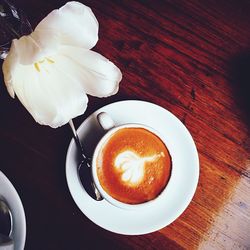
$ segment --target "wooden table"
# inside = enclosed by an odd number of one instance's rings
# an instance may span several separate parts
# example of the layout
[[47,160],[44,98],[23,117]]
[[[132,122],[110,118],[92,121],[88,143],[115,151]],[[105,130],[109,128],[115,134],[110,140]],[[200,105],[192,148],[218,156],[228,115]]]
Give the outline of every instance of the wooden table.
[[[27,221],[27,230],[26,249],[75,249],[239,249],[250,249],[250,202],[249,198],[250,174],[250,141],[249,137],[250,113],[250,1],[218,1],[214,0],[202,1],[152,1],[113,1],[83,0],[82,2],[91,7],[100,24],[100,40],[94,49],[107,57],[118,65],[124,74],[118,95],[104,99],[90,97],[88,109],[84,115],[76,119],[77,126],[93,111],[109,103],[120,100],[137,99],[153,102],[169,110],[183,122],[192,134],[198,149],[200,161],[200,176],[198,188],[190,205],[180,217],[170,225],[154,233],[138,236],[123,236],[112,233],[100,228],[86,218],[76,206],[68,190],[65,175],[65,156],[71,137],[71,132],[67,126],[55,129],[37,124],[17,99],[13,100],[8,96],[1,74],[0,99],[0,151],[1,161],[0,168],[7,176],[16,188],[24,205]],[[37,1],[22,0],[18,2],[27,14],[33,27],[50,11],[63,5],[67,1],[51,0]]]

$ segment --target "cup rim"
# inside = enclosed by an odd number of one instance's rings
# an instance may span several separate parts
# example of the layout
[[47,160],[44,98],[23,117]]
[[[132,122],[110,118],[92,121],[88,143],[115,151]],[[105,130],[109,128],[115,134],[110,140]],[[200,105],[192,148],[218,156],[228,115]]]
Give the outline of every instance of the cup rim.
[[[92,177],[96,187],[104,199],[114,206],[125,209],[135,209],[144,208],[147,206],[151,206],[154,204],[158,203],[161,199],[166,191],[169,183],[170,182],[173,170],[173,161],[171,151],[164,140],[160,133],[150,126],[138,123],[126,123],[128,124],[124,124],[116,126],[112,128],[103,135],[103,136],[98,142],[94,150],[93,156],[92,158],[91,167]],[[105,191],[102,187],[99,180],[96,169],[96,160],[99,152],[102,146],[110,136],[119,130],[124,128],[141,128],[145,129],[149,131],[155,135],[163,142],[169,153],[171,161],[171,172],[168,181],[163,189],[160,194],[158,194],[155,198],[145,202],[137,204],[131,204],[122,202],[114,198]]]

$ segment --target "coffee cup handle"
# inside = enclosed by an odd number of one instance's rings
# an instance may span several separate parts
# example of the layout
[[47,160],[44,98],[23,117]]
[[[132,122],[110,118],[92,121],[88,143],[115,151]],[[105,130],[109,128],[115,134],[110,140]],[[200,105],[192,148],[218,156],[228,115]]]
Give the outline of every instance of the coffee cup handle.
[[113,128],[114,126],[115,128],[115,124],[111,117],[105,112],[102,112],[97,115],[97,119],[100,125],[103,129],[105,131],[107,131]]

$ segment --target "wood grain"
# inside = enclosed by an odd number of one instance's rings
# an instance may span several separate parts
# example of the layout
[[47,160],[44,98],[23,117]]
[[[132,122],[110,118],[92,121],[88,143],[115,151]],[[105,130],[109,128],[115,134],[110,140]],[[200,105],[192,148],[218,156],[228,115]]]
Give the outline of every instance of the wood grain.
[[[79,211],[69,193],[65,179],[64,166],[65,156],[71,136],[69,129],[65,126],[56,130],[36,124],[28,113],[17,100],[13,100],[7,95],[1,75],[0,98],[0,109],[1,123],[0,128],[1,170],[9,177],[21,196],[27,217],[27,234],[26,249],[250,249],[250,202],[249,198],[250,174],[250,141],[249,137],[250,113],[249,107],[250,79],[250,1],[217,1],[213,0],[203,1],[152,1],[117,0],[111,1],[86,0],[82,2],[91,7],[100,24],[100,39],[94,50],[100,52],[118,65],[124,74],[119,93],[115,96],[104,99],[90,97],[89,107],[84,115],[75,119],[78,125],[90,114],[100,107],[118,100],[137,99],[153,102],[167,109],[181,119],[191,133],[196,143],[200,159],[200,176],[199,183],[195,196],[187,209],[175,222],[155,233],[139,236],[122,236],[105,231],[92,223]],[[33,27],[47,14],[53,9],[61,6],[67,1],[51,0],[37,1],[21,0],[17,2],[22,7],[29,17]]]

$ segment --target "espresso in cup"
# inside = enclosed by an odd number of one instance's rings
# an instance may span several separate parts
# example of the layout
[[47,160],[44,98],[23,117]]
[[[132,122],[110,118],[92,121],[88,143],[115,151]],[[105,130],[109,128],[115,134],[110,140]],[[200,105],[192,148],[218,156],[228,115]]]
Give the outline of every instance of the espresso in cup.
[[155,199],[161,193],[168,183],[171,173],[171,157],[166,146],[158,136],[147,129],[140,127],[123,127],[112,133],[102,144],[98,152],[96,159],[96,171],[99,182],[105,192],[116,200],[128,204],[140,204]]

